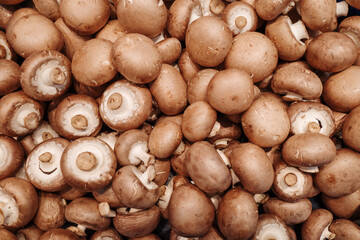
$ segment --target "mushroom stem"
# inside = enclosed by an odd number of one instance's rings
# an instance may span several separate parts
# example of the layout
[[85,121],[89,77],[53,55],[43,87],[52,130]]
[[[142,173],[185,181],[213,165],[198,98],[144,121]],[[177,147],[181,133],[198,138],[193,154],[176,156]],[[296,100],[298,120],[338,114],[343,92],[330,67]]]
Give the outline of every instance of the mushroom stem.
[[309,39],[309,35],[304,24],[301,20],[300,20],[293,24],[290,23],[290,29],[292,33],[296,40],[304,44],[301,40],[308,39]]
[[300,95],[295,93],[288,92],[285,96],[281,97],[284,99],[282,100],[289,101],[300,101],[304,98]]
[[42,154],[39,156],[39,161],[43,162],[46,163],[44,162],[49,162],[52,158],[52,154],[50,152],[46,152]]
[[50,72],[50,79],[52,83],[57,85],[61,85],[65,84],[66,80],[66,77],[63,71],[60,70],[62,69],[57,68],[53,68]]
[[299,167],[299,171],[300,170],[307,173],[315,173],[319,172],[319,170],[317,166],[313,167]]
[[286,15],[296,4],[295,5],[295,1],[291,1],[282,11],[282,14]]
[[340,1],[342,2],[337,2],[336,5],[336,17],[340,17],[349,15],[348,14],[348,12],[349,8],[348,5],[346,1]]
[[229,144],[229,142],[233,139],[229,138],[221,138],[223,139],[219,139],[214,142],[214,144],[215,148],[219,149],[223,149],[227,147]]
[[67,228],[69,230],[73,232],[79,236],[84,237],[86,237],[87,236],[85,232],[86,228],[86,227],[82,225],[78,225],[76,226],[71,226]]
[[254,195],[254,199],[257,204],[263,204],[269,199],[269,195],[267,194],[262,193],[260,194],[256,194]]
[[185,144],[182,140],[176,149],[173,153],[173,155],[179,156],[180,155],[185,151]]
[[216,121],[212,129],[211,128],[211,132],[209,133],[208,137],[214,137],[220,129],[221,128],[221,124],[217,121]]
[[286,174],[284,178],[284,182],[290,187],[294,186],[297,182],[297,177],[296,175],[292,173],[287,173],[289,174]]
[[217,152],[223,161],[226,165],[226,166],[231,167],[231,164],[229,159],[221,150],[217,149],[216,150]]
[[6,50],[4,46],[0,45],[0,59],[6,59],[6,54],[7,56]]
[[76,115],[71,118],[71,124],[75,129],[80,130],[85,130],[88,126],[88,122],[86,117],[82,115]]
[[165,209],[167,208],[170,201],[171,196],[173,191],[173,180],[169,180],[171,181],[165,186],[165,190],[163,194],[161,194],[158,201],[158,205],[161,209]]
[[151,164],[155,163],[155,157],[147,152],[147,143],[145,142],[140,142],[142,143],[137,143],[133,144],[130,151],[129,156],[130,163],[135,164],[135,165],[139,164],[139,160],[143,162],[145,166],[149,166]]
[[247,25],[247,19],[243,16],[238,16],[235,20],[235,24],[237,28],[242,29]]
[[96,158],[94,154],[90,152],[81,152],[83,153],[79,154],[76,160],[76,163],[77,167],[83,171],[89,171],[93,169],[94,169],[97,164]]
[[106,217],[116,217],[116,212],[110,209],[109,203],[107,202],[103,202],[99,203],[99,211],[101,216]]
[[123,100],[123,98],[121,94],[119,93],[115,93],[113,94],[108,98],[107,105],[110,110],[116,110],[120,108],[122,104]]
[[225,7],[225,3],[223,1],[219,0],[211,0],[209,6],[210,11],[214,14],[217,15],[218,15],[222,12]]
[[148,166],[146,170],[139,178],[140,181],[144,183],[148,183],[152,181],[155,178],[156,174],[156,173],[154,165],[149,165],[151,166]]
[[326,240],[324,239],[330,240],[334,239],[336,235],[333,233],[329,231],[329,229],[330,223],[324,230],[321,235],[320,240]]
[[315,133],[319,133],[321,129],[321,128],[319,124],[315,122],[312,122],[308,123],[308,128],[309,132]]
[[24,124],[25,128],[30,129],[28,130],[34,129],[38,126],[39,122],[39,119],[37,114],[33,112],[31,113],[29,113],[24,119]]

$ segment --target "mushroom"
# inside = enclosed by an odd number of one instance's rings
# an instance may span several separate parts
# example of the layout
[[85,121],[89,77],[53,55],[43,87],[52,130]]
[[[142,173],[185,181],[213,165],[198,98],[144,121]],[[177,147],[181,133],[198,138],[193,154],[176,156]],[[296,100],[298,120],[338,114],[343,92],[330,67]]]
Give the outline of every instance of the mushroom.
[[25,169],[27,177],[32,184],[37,188],[44,191],[52,192],[64,190],[68,185],[65,180],[63,176],[62,172],[60,168],[60,162],[64,149],[71,143],[67,140],[62,138],[53,138],[38,144],[29,154],[26,161],[25,165]]
[[320,240],[327,239],[331,240],[335,238],[335,234],[329,231],[329,227],[333,220],[333,218],[332,213],[325,209],[317,209],[312,212],[310,216],[303,224],[301,228],[301,235],[302,239],[314,240],[322,239]]
[[12,28],[16,21],[23,17],[27,15],[34,14],[40,14],[36,9],[32,8],[20,8],[13,12],[13,13],[8,21],[6,25],[6,28]]
[[351,221],[344,219],[337,219],[333,221],[329,227],[330,231],[335,234],[335,236],[334,240],[348,239],[349,240],[355,240],[359,237],[360,233],[360,227],[355,223]]
[[45,1],[41,0],[34,0],[33,2],[35,7],[39,12],[40,13],[44,15],[50,19],[54,21],[55,21],[62,16],[60,14],[59,1],[55,0],[49,0]]
[[13,10],[12,9],[8,9],[8,8],[2,5],[0,5],[0,28],[2,29],[6,29],[6,26],[8,22],[9,21],[13,14]]
[[110,228],[103,230],[96,231],[91,237],[90,240],[104,240],[108,239],[117,240],[121,240],[123,239],[120,235],[114,228],[110,227]]
[[229,144],[231,140],[238,139],[241,137],[241,132],[242,134],[241,128],[239,125],[232,122],[225,117],[223,116],[219,116],[221,117],[218,117],[217,121],[220,125],[219,129],[214,136],[207,138],[207,141],[214,145],[216,149],[222,149],[226,148]]
[[296,240],[296,234],[293,238],[293,234],[295,234],[291,228],[287,226],[283,220],[279,217],[275,215],[271,214],[261,214],[259,217],[258,223],[255,231],[253,235],[250,239],[253,240],[279,239],[283,239]]
[[16,232],[16,236],[18,240],[39,240],[41,236],[42,236],[44,232],[34,225],[31,225],[25,228],[20,229]]
[[103,39],[99,39],[95,38],[87,41],[84,45],[75,52],[73,56],[71,66],[73,75],[76,80],[77,81],[87,86],[96,87],[104,84],[108,82],[114,78],[117,74],[117,70],[114,65],[112,61],[112,49],[113,45],[110,41]]
[[215,217],[215,210],[214,206],[209,198],[200,190],[195,186],[191,184],[184,184],[177,187],[173,192],[169,203],[168,210],[169,215],[168,218],[171,228],[178,234],[185,237],[199,237],[203,236],[209,232],[214,221]]
[[217,209],[217,222],[219,229],[224,236],[228,239],[249,239],[252,235],[255,232],[258,220],[258,209],[255,201],[252,195],[239,187],[236,187],[224,193],[226,194],[221,198],[219,205]]
[[77,224],[77,226],[70,227],[69,231],[70,230],[74,232],[80,236],[86,236],[85,230],[87,229],[98,230],[102,230],[106,229],[110,226],[111,222],[111,218],[102,216],[99,210],[99,202],[91,198],[85,197],[81,197],[83,198],[78,198],[70,202],[67,206],[65,210],[65,217],[67,221]]
[[[53,50],[60,51],[64,44],[64,40],[61,33],[54,24],[51,20],[44,16],[37,13],[38,14],[31,14],[21,17],[11,24],[11,26],[9,22],[6,29],[6,35],[9,42],[13,48],[16,53],[25,58],[31,54],[38,51],[47,50]],[[14,13],[13,17],[16,15]]]
[[0,110],[2,117],[0,121],[0,132],[9,136],[23,136],[30,133],[38,127],[42,119],[44,113],[44,109],[42,105],[37,101],[27,96],[22,90],[10,93],[4,96],[0,100]]
[[274,172],[272,164],[270,160],[263,149],[256,145],[251,143],[242,143],[237,146],[231,153],[229,157],[232,169],[236,175],[239,179],[244,189],[254,194],[264,193],[271,189],[274,179]]
[[160,195],[160,191],[158,185],[152,181],[155,177],[155,169],[154,165],[151,165],[146,168],[144,172],[132,165],[128,165],[119,169],[116,173],[113,180],[112,185],[114,191],[116,195],[126,207],[132,208],[145,209],[152,207],[157,201]]
[[279,216],[283,220],[285,224],[289,225],[293,225],[302,223],[308,219],[312,211],[312,204],[310,200],[306,198],[298,200],[294,202],[289,202],[276,198],[270,198],[263,204],[263,208],[266,213],[273,214]]
[[8,177],[12,176],[20,169],[24,162],[24,151],[19,142],[12,138],[4,135],[0,135],[0,161],[1,165],[0,170],[0,180],[4,179]]
[[68,186],[69,187],[64,190],[60,191],[59,194],[63,199],[72,201],[85,195],[86,193],[86,191],[85,191]]
[[328,137],[322,134],[314,132],[303,133],[294,135],[288,138],[284,143],[282,149],[282,154],[283,158],[289,165],[293,166],[298,167],[303,171],[318,172],[317,168],[331,162],[335,159],[336,151],[336,147],[333,141]]
[[37,210],[38,206],[38,197],[35,188],[28,181],[18,178],[13,177],[9,177],[0,181],[0,221],[1,225],[7,229],[12,230],[23,227],[29,223],[33,218]]
[[291,124],[290,133],[295,134],[299,134],[309,132],[317,132],[329,137],[335,133],[335,128],[336,122],[332,110],[324,104],[313,102],[295,102],[288,107],[287,110]]
[[113,80],[117,80],[117,76],[119,75],[116,75],[114,79],[102,85],[95,87],[88,86],[81,83],[77,81],[73,81],[74,84],[73,85],[75,92],[79,94],[87,95],[95,99],[100,99],[100,98],[103,93],[107,88]]
[[268,21],[270,21],[274,19],[279,15],[282,13],[286,14],[291,8],[295,6],[296,1],[290,0],[279,1],[263,0],[259,0],[255,2],[255,8],[258,15],[261,19]]
[[346,146],[347,146],[359,152],[360,150],[360,139],[357,133],[359,128],[360,128],[360,124],[358,120],[360,115],[360,106],[354,108],[347,116],[344,123],[344,124],[342,128],[342,138]]
[[128,80],[134,83],[141,84],[150,82],[156,79],[159,75],[161,70],[162,62],[162,58],[154,42],[150,38],[138,33],[130,33],[125,35],[118,38],[115,42],[113,46],[113,62],[119,72]]
[[230,186],[231,182],[231,177],[230,172],[220,156],[216,150],[213,145],[205,141],[197,141],[191,145],[187,151],[185,161],[186,167],[191,178],[194,182],[197,187],[206,193],[210,195],[219,194],[223,192]]
[[225,68],[237,68],[245,71],[249,73],[254,83],[260,82],[269,77],[271,77],[272,72],[275,70],[278,60],[278,52],[276,47],[272,41],[267,37],[263,34],[258,32],[247,32],[238,35],[232,40],[232,45],[225,59]]
[[360,176],[357,174],[360,169],[360,153],[352,150],[348,148],[337,149],[335,159],[329,163],[319,168],[319,172],[315,174],[314,178],[314,182],[317,188],[324,194],[330,197],[336,198],[345,196],[352,193],[360,188]]
[[197,63],[202,66],[209,67],[214,67],[218,65],[223,62],[229,51],[231,47],[232,39],[232,33],[227,24],[219,19],[219,18],[211,16],[205,16],[198,19],[191,23],[187,29],[185,38],[185,42],[187,50],[191,59]]
[[58,228],[56,229],[52,229],[46,232],[42,235],[41,236],[39,240],[65,240],[63,239],[70,240],[80,240],[80,239],[76,234],[69,230],[65,229]]
[[144,210],[134,209],[130,208],[128,211],[126,208],[121,208],[117,210],[116,217],[113,218],[113,223],[115,228],[120,234],[130,238],[142,237],[147,235],[154,231],[159,224],[161,219],[160,209],[156,206],[153,206]]
[[326,32],[319,35],[313,39],[311,41],[307,46],[306,52],[305,56],[307,61],[310,66],[318,70],[326,72],[339,72],[351,66],[356,60],[358,55],[356,46],[354,42],[349,37],[344,34],[336,32]]
[[336,198],[329,197],[324,194],[322,194],[322,201],[327,209],[331,211],[334,215],[340,218],[353,219],[358,219],[360,215],[359,209],[360,203],[360,189],[359,189],[348,195],[342,197]]
[[177,175],[179,175],[187,177],[189,176],[188,170],[187,170],[185,162],[186,160],[186,154],[188,150],[191,145],[188,141],[185,140],[184,143],[184,148],[182,152],[178,155],[172,155],[170,161],[172,170],[174,170]]
[[0,229],[0,236],[2,239],[13,240],[17,240],[17,238],[12,232],[5,229]]
[[149,89],[143,86],[136,85],[126,80],[119,80],[110,85],[103,93],[100,101],[100,105],[99,109],[102,119],[106,125],[115,130],[120,131],[131,130],[129,129],[137,128],[144,123],[151,113],[152,107],[152,98]]
[[120,37],[126,34],[126,30],[124,28],[120,23],[118,20],[109,20],[103,28],[96,34],[96,38],[99,39],[103,39],[111,41],[113,43]]
[[254,86],[250,74],[242,70],[234,68],[229,68],[222,71],[217,72],[211,79],[208,85],[206,93],[206,98],[209,103],[213,108],[222,113],[227,114],[238,114],[248,109],[252,103],[254,98]]
[[61,228],[65,223],[65,207],[66,201],[56,194],[43,192],[39,192],[38,196],[39,198],[39,206],[36,214],[33,220],[34,224],[42,231],[46,231],[57,228]]
[[93,191],[101,189],[108,185],[111,182],[116,170],[116,165],[117,165],[115,153],[106,143],[99,139],[94,137],[83,137],[71,142],[65,149],[62,155],[60,164],[62,172],[66,182],[73,187],[77,188],[84,191]]
[[184,80],[188,83],[195,75],[201,68],[198,64],[191,59],[187,50],[188,49],[183,49],[182,53],[179,58],[178,61],[179,70],[183,76]]
[[181,43],[178,39],[173,37],[169,37],[156,43],[156,46],[162,58],[163,63],[168,64],[172,64],[180,57],[182,48]]
[[114,149],[116,142],[116,141],[120,134],[118,132],[114,131],[102,131],[104,132],[100,132],[96,137],[101,140],[105,142],[114,150]]
[[268,92],[263,92],[258,99],[254,100],[250,107],[242,114],[241,119],[241,124],[243,128],[244,134],[248,137],[249,141],[261,147],[270,147],[281,144],[283,142],[284,142],[288,135],[290,130],[290,121],[286,111],[287,106],[281,99],[280,97],[272,93]]
[[63,94],[68,90],[72,83],[71,74],[71,63],[63,54],[54,50],[46,50],[34,53],[25,59],[20,68],[21,73],[20,82],[22,88],[26,94],[35,99],[41,101],[50,101]]
[[258,20],[256,12],[254,7],[244,1],[236,1],[238,2],[233,2],[227,5],[221,14],[221,18],[229,27],[233,35],[237,35],[246,32],[251,31],[255,31],[258,25]]
[[117,10],[116,12],[120,23],[128,33],[139,33],[145,35],[149,37],[155,37],[161,33],[164,29],[166,25],[167,19],[167,8],[162,0],[149,0],[145,2],[140,0],[135,0],[131,1],[127,0],[119,0],[117,4]]
[[92,192],[92,193],[94,197],[98,202],[105,203],[109,205],[109,207],[116,208],[124,207],[120,200],[116,195],[113,189],[111,184],[109,184],[109,185],[102,189],[95,191]]
[[6,35],[3,31],[0,31],[0,59],[15,60],[16,60],[16,55],[12,47],[8,41]]
[[190,104],[191,104],[197,101],[206,101],[206,94],[207,88],[209,83],[212,78],[218,71],[214,69],[208,68],[209,69],[204,69],[197,72],[187,83],[187,97]]
[[108,0],[90,1],[85,2],[81,0],[61,0],[59,5],[60,9],[61,16],[66,25],[71,29],[77,33],[81,35],[89,35],[93,34],[102,28],[107,22],[109,18],[110,14],[110,6]]

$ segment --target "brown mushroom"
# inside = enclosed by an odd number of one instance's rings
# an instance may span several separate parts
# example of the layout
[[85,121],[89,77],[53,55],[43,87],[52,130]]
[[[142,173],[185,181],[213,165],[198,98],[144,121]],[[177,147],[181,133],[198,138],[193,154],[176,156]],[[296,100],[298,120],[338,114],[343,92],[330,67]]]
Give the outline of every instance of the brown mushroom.
[[62,16],[60,14],[59,2],[56,0],[45,0],[47,1],[41,0],[34,0],[33,2],[35,7],[39,12],[40,13],[44,15],[50,19],[54,21],[55,21]]
[[16,60],[16,55],[12,47],[8,41],[6,35],[3,31],[0,31],[0,59],[15,60]]
[[0,85],[1,83],[0,92],[0,96],[3,96],[18,89],[20,86],[20,66],[15,62],[10,60],[4,59],[0,59]]
[[171,64],[173,63],[180,57],[182,50],[181,42],[176,38],[172,37],[168,37],[170,38],[166,38],[156,43],[156,46],[162,58],[163,63],[167,64]]
[[102,189],[95,191],[92,192],[93,195],[95,199],[99,202],[104,202],[108,203],[109,207],[116,208],[124,207],[120,200],[116,195],[113,189],[111,184],[109,184],[109,185]]
[[190,104],[191,104],[197,101],[206,101],[206,93],[208,85],[213,76],[218,72],[217,70],[209,68],[210,69],[204,69],[197,72],[187,83],[187,97]]
[[184,78],[185,82],[189,82],[201,68],[198,64],[191,59],[187,50],[188,49],[183,49],[182,53],[179,58],[178,60],[178,64],[180,71]]
[[110,227],[110,228],[103,230],[96,231],[91,237],[90,240],[104,240],[108,239],[117,240],[122,240],[122,237],[120,235],[114,228]]
[[76,234],[69,230],[65,229],[57,228],[59,229],[52,229],[42,234],[39,240],[80,240],[80,239]]
[[329,210],[336,216],[340,218],[353,219],[357,219],[360,215],[359,207],[360,205],[360,189],[359,189],[354,192],[342,197],[336,198],[329,197],[324,194],[322,194],[322,201],[328,210]]
[[344,219],[337,219],[333,221],[329,227],[329,231],[336,235],[335,236],[334,240],[340,240],[344,239],[351,240],[356,240],[360,235],[360,227],[355,223],[351,221]]
[[344,124],[342,128],[342,137],[345,144],[349,147],[359,152],[360,150],[360,139],[358,134],[357,134],[360,127],[360,124],[358,120],[360,115],[360,106],[354,108],[347,116],[344,123]]
[[24,151],[19,142],[12,138],[4,135],[0,135],[0,157],[1,161],[0,176],[0,180],[4,179],[8,177],[12,176],[20,169],[24,162]]
[[59,194],[63,199],[72,201],[85,195],[86,193],[86,191],[85,191],[68,186],[69,187],[64,190],[60,191]]
[[260,18],[265,19],[263,20],[269,21],[275,19],[276,17],[282,13],[286,14],[291,8],[295,6],[295,1],[289,0],[279,1],[263,0],[259,0],[255,2],[255,7],[256,11]]
[[332,213],[325,209],[317,209],[312,212],[310,216],[307,220],[308,221],[304,222],[301,228],[301,235],[302,239],[314,240],[321,239],[327,239],[331,240],[335,238],[335,234],[329,231],[329,227],[333,220],[333,218]]
[[42,236],[44,232],[34,225],[31,225],[25,228],[20,229],[16,232],[16,236],[18,239],[19,240],[39,240],[41,236]]
[[6,26],[8,22],[9,21],[13,14],[13,10],[12,9],[8,9],[8,8],[2,5],[0,5],[0,28],[2,29],[6,29]]

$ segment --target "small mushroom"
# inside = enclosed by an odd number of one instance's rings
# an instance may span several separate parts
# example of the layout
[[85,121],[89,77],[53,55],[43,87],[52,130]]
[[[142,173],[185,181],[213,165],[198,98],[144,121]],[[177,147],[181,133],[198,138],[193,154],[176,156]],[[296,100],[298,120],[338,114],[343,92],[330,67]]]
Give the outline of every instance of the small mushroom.
[[315,209],[311,214],[309,218],[303,224],[301,228],[301,235],[302,239],[314,240],[323,239],[327,239],[331,240],[335,238],[335,234],[329,231],[329,227],[333,220],[333,218],[332,213],[325,209]]
[[73,81],[73,86],[76,93],[84,95],[87,95],[95,99],[100,99],[103,93],[107,88],[113,80],[117,80],[117,76],[115,76],[115,78],[109,82],[99,86],[95,87],[88,86],[81,83],[77,81]]
[[329,197],[324,194],[322,194],[322,201],[327,209],[331,211],[334,215],[340,218],[353,219],[358,219],[360,215],[359,209],[360,203],[360,189],[359,189],[354,192],[342,197],[336,198]]
[[63,54],[54,50],[46,50],[34,53],[25,59],[20,68],[21,73],[20,82],[22,88],[26,94],[35,99],[41,101],[50,101],[63,94],[68,90],[72,83],[71,74],[71,63]]
[[11,9],[9,9],[2,5],[0,5],[0,28],[4,30],[5,28],[6,30],[6,26],[8,22],[12,16],[13,14],[13,10]]
[[0,173],[0,180],[4,179],[8,177],[12,176],[20,169],[24,162],[24,151],[19,142],[12,138],[4,135],[0,135],[0,160],[1,164]]
[[115,153],[106,143],[99,139],[94,137],[83,137],[71,142],[65,149],[62,155],[60,164],[62,172],[66,182],[73,187],[77,188],[84,191],[93,191],[101,189],[107,186],[111,182],[116,170],[116,165],[117,165]]

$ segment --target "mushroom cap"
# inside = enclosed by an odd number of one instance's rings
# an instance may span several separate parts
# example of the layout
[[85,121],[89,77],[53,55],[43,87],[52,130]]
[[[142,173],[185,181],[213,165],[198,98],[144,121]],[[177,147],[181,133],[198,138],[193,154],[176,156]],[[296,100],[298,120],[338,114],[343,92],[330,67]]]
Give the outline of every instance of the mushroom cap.
[[70,185],[69,187],[64,190],[60,191],[59,193],[60,195],[63,199],[72,201],[73,200],[81,197],[85,195],[86,193],[85,191],[71,187]]
[[18,239],[12,232],[5,229],[0,229],[0,236],[2,239],[11,240],[16,240]]
[[55,50],[43,50],[45,51],[35,52],[27,57],[20,67],[21,72],[20,83],[22,88],[26,94],[35,99],[41,101],[49,101],[65,93],[70,87],[72,82],[71,75],[71,63],[65,55]]
[[191,145],[187,151],[185,161],[186,167],[191,178],[200,189],[206,193],[210,195],[219,194],[223,192],[230,186],[231,182],[231,177],[230,172],[224,162],[220,156],[217,152],[214,146],[206,141],[197,141]]
[[32,14],[40,14],[36,9],[32,8],[20,8],[15,11],[14,11],[8,20],[6,24],[5,28],[12,28],[14,24],[16,21],[24,16]]
[[115,208],[125,207],[124,206],[116,195],[113,189],[111,184],[102,189],[97,191],[93,191],[92,193],[95,199],[99,202],[106,202],[108,203],[110,207]]
[[44,232],[34,225],[31,225],[25,228],[19,229],[16,233],[16,235],[18,239],[22,239],[22,237],[26,239],[28,238],[28,239],[32,240],[32,238],[36,239],[40,239]]
[[225,68],[237,68],[245,71],[249,73],[254,83],[259,82],[270,76],[275,69],[278,61],[278,52],[276,47],[272,41],[267,37],[263,34],[258,32],[245,32],[245,33],[237,35],[233,40],[231,48],[225,59]]
[[155,0],[150,0],[146,1],[138,0],[131,1],[125,0],[119,0],[117,4],[117,12],[118,19],[121,24],[128,33],[139,33],[145,35],[149,37],[155,37],[159,35],[163,31],[166,26],[167,18],[167,9],[163,1]]
[[273,214],[278,216],[288,225],[293,225],[302,223],[307,220],[310,215],[312,211],[312,204],[310,200],[306,198],[298,200],[294,202],[289,202],[276,198],[269,198],[263,205],[265,213]]
[[185,41],[186,47],[191,59],[200,65],[207,67],[214,67],[218,65],[223,62],[231,47],[232,39],[232,33],[227,24],[219,19],[219,18],[211,16],[205,16],[196,20],[189,25],[186,32]]
[[36,214],[33,220],[34,224],[42,231],[47,231],[53,229],[62,227],[65,222],[66,222],[65,217],[65,207],[64,203],[59,195],[51,193],[41,192],[39,194],[39,206]]
[[344,124],[342,128],[342,137],[345,144],[349,147],[359,152],[360,150],[360,136],[359,138],[360,123],[359,119],[360,115],[360,106],[354,108],[347,116],[344,123]]
[[191,78],[193,78],[195,75],[201,68],[198,64],[191,59],[187,50],[184,48],[178,60],[178,64],[180,71],[183,76],[184,80],[187,82],[189,82]]
[[292,229],[286,225],[286,223],[278,216],[271,214],[261,214],[259,217],[257,226],[255,231],[252,237],[251,236],[251,240],[262,239],[287,239],[292,240]]
[[337,219],[333,221],[329,227],[329,230],[336,235],[335,240],[340,239],[356,240],[360,235],[360,227],[355,223],[349,220],[345,219]]
[[294,135],[290,137],[284,142],[282,150],[282,155],[285,161],[290,165],[298,167],[308,167],[321,166],[330,162],[334,160],[336,153],[336,147],[333,141],[328,137],[322,134],[313,132],[303,133]]
[[82,197],[76,199],[72,201],[66,206],[65,213],[65,217],[67,221],[75,223],[79,225],[82,225],[87,228],[94,230],[103,230],[109,227],[111,223],[111,218],[101,216],[98,208],[100,203],[91,198],[86,197]]
[[224,196],[221,199],[219,205],[217,209],[217,222],[219,229],[224,236],[228,239],[248,239],[255,232],[258,220],[258,209],[255,201],[252,195],[239,187],[236,187],[226,192]]
[[315,174],[314,178],[314,182],[317,188],[324,194],[330,197],[342,197],[346,195],[350,194],[360,188],[360,177],[358,173],[360,170],[360,153],[359,153],[347,148],[337,149],[335,159],[331,162],[319,168],[319,172]]
[[123,36],[119,37],[115,42],[113,46],[113,61],[118,71],[128,80],[134,83],[141,84],[150,82],[157,78],[160,73],[162,64],[162,59],[160,53],[156,47],[155,43],[149,38],[144,35],[136,33],[128,33]]
[[266,92],[263,92],[258,99],[254,100],[251,106],[242,114],[241,121],[244,133],[248,137],[249,141],[261,147],[271,147],[280,144],[285,141],[289,133],[290,129],[290,121],[286,111],[287,106],[281,99],[280,97],[274,94]]
[[217,113],[207,102],[203,101],[199,101],[189,105],[185,110],[183,114],[183,117],[181,125],[183,136],[190,141],[193,142],[199,141],[205,139],[210,133],[216,121]]
[[255,8],[258,15],[261,19],[268,21],[275,19],[286,7],[290,4],[291,0],[274,1],[266,0],[257,0],[255,4]]
[[46,50],[54,50],[59,51],[63,48],[64,41],[63,37],[61,33],[56,27],[52,21],[46,17],[42,15],[36,14],[30,14],[20,18],[9,27],[7,27],[6,35],[8,40],[15,51],[19,55],[24,58],[37,51]]
[[4,135],[0,135],[0,164],[1,162],[0,171],[0,180],[1,180],[14,175],[21,167],[23,164],[25,159],[24,152],[24,151],[20,143],[14,139],[10,137]]
[[120,37],[126,34],[126,31],[117,19],[113,19],[115,20],[109,20],[105,26],[96,34],[96,38],[99,39],[103,39],[111,41],[113,43]]
[[173,64],[180,56],[182,51],[182,47],[181,43],[178,39],[173,37],[168,37],[170,38],[165,38],[165,39],[155,44],[162,58],[163,63],[168,64]]
[[46,232],[42,235],[41,236],[39,240],[80,240],[80,238],[73,232],[67,229],[64,229],[58,228],[56,229],[52,229]]
[[155,177],[153,180],[153,182],[157,184],[160,188],[163,184],[164,186],[168,180],[169,176],[170,178],[171,165],[170,160],[166,159],[160,159],[162,160],[156,159],[154,164],[155,172]]
[[[70,143],[65,149],[61,158],[61,170],[67,183],[73,187],[86,191],[93,191],[101,189],[110,184],[115,173],[117,164],[115,153],[104,141],[94,137],[82,137]],[[84,153],[86,154],[84,158],[82,157]],[[84,162],[80,161],[82,158]],[[81,166],[83,162],[84,167]]]
[[52,20],[55,21],[59,18],[61,17],[59,5],[59,2],[56,0],[46,0],[48,1],[40,0],[34,0],[33,2],[35,7],[39,12],[47,17]]
[[81,35],[89,35],[93,34],[102,28],[107,22],[109,18],[110,14],[110,6],[107,0],[92,1],[74,0],[63,0],[59,3],[61,16],[67,26],[77,33]]
[[[134,84],[126,80],[119,80],[110,85],[103,93],[101,99],[99,108],[101,116],[105,124],[111,128],[118,131],[123,131],[132,129],[137,128],[144,123],[151,113],[152,109],[152,97],[150,92],[148,88],[144,86]],[[115,106],[113,110],[109,108],[109,100],[111,104],[113,98],[113,94],[120,94],[122,100],[120,105],[117,109]]]
[[176,233],[184,237],[199,237],[203,236],[209,232],[214,221],[215,217],[215,210],[214,206],[209,198],[200,190],[196,187],[191,184],[184,184],[174,189],[168,207],[169,215],[168,219],[171,227]]
[[359,215],[360,195],[360,189],[359,189],[354,192],[342,197],[336,198],[329,197],[324,194],[321,195],[322,199],[322,201],[327,209],[331,211],[334,215],[340,218],[353,219],[357,219]]
[[301,235],[302,239],[307,239],[311,240],[320,239],[324,230],[330,225],[333,220],[333,216],[332,216],[331,212],[325,209],[317,209],[313,211],[312,212],[309,218],[302,224],[301,231]]
[[326,32],[319,35],[313,39],[311,41],[307,46],[305,56],[307,61],[310,66],[318,70],[326,72],[339,72],[351,66],[355,61],[358,55],[356,45],[347,35],[336,32]]
[[239,179],[243,187],[248,191],[254,194],[259,193],[264,193],[271,189],[274,179],[274,172],[272,164],[270,160],[263,149],[256,145],[251,143],[244,143],[238,145],[231,153],[229,159],[230,160],[232,169],[236,175]]
[[159,75],[155,81],[153,81],[149,89],[158,106],[163,113],[167,115],[175,115],[180,113],[184,110],[187,105],[187,85],[179,71],[174,67],[167,64],[163,64]]
[[360,97],[357,93],[360,89],[360,83],[359,79],[360,73],[360,66],[350,66],[350,67],[339,73],[334,74],[329,77],[324,84],[323,97],[324,100],[328,106],[337,111],[344,112],[349,112],[356,107],[360,105]]
[[113,45],[110,41],[103,39],[99,39],[95,38],[87,41],[81,48],[77,50],[73,56],[71,66],[73,75],[77,81],[85,85],[93,87],[99,86],[104,84],[108,82],[114,78],[117,74],[117,70],[114,65],[112,61],[112,49]]
[[20,86],[20,66],[15,62],[11,60],[5,59],[0,59],[0,96],[3,96],[18,89]]
[[122,237],[120,235],[114,228],[110,227],[110,228],[104,230],[100,230],[96,232],[91,236],[90,240],[102,240],[107,239],[118,240],[122,240]]
[[206,101],[206,94],[208,85],[213,76],[219,71],[217,70],[209,68],[208,69],[204,69],[197,72],[187,83],[187,97],[190,104],[191,104],[197,101]]
[[119,211],[114,219],[113,217],[113,223],[116,230],[122,235],[129,237],[142,237],[147,235],[154,231],[160,222],[161,216],[159,208],[156,206],[152,206],[151,208],[133,213],[119,213]]
[[[161,240],[161,239],[158,235],[154,234],[150,234],[143,237],[131,238],[128,239],[131,240]],[[171,237],[170,238],[171,240]]]
[[103,93],[109,85],[110,85],[111,81],[102,85],[95,87],[91,87],[83,84],[77,81],[73,81],[73,86],[76,93],[80,94],[87,95],[95,99],[96,99],[100,98]]
[[237,114],[243,112],[250,107],[253,101],[254,97],[254,87],[250,74],[242,70],[234,68],[229,68],[222,71],[217,72],[211,79],[208,85],[206,94],[206,98],[210,105],[217,110],[225,114]]

